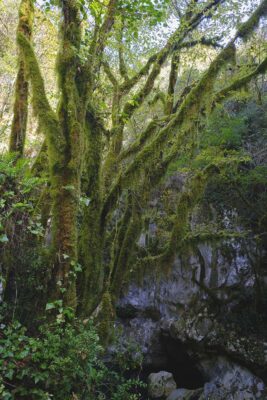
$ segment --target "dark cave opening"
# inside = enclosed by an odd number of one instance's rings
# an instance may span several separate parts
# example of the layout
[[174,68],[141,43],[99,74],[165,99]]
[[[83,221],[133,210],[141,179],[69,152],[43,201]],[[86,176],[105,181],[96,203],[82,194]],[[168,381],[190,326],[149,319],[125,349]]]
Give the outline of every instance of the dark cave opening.
[[166,371],[171,372],[173,375],[178,387],[179,388],[196,389],[202,387],[206,382],[203,375],[198,367],[196,362],[188,353],[183,343],[170,337],[166,335],[161,335],[161,341],[162,347],[166,355]]
[[160,342],[165,361],[158,365],[157,366],[153,365],[145,367],[143,371],[143,377],[146,381],[149,374],[152,373],[158,372],[163,370],[172,373],[176,382],[178,388],[195,389],[203,387],[206,381],[198,366],[196,361],[189,355],[183,343],[170,337],[169,335],[161,335]]

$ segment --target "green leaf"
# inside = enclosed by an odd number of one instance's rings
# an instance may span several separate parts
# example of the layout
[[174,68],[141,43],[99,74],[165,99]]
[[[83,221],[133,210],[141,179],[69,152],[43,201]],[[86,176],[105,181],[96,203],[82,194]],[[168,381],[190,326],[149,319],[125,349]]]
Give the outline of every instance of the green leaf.
[[18,202],[19,203],[15,203],[13,206],[13,208],[27,208],[31,207],[30,205],[26,203]]
[[2,234],[1,236],[0,234],[0,242],[3,243],[7,243],[9,240],[6,234]]
[[65,188],[63,189],[70,191],[75,190],[75,187],[72,185],[67,185],[62,187]]
[[89,205],[91,201],[91,199],[87,197],[81,197],[80,200],[80,202],[86,206],[90,206]]
[[55,304],[53,303],[47,303],[46,306],[45,310],[47,311],[48,310],[54,309],[55,308]]

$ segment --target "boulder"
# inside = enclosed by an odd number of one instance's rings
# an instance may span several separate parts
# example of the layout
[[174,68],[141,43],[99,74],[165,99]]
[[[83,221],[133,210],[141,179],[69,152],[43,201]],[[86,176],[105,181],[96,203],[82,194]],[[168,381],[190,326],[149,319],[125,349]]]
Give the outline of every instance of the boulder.
[[148,392],[149,396],[153,399],[158,399],[164,397],[166,397],[172,393],[176,388],[177,387],[173,377],[172,373],[170,373],[165,371],[161,371],[157,373],[151,373],[148,378]]
[[264,382],[259,378],[254,375],[248,370],[230,361],[223,357],[214,357],[212,361],[211,359],[204,361],[204,359],[201,363],[207,374],[209,375],[210,381],[205,384],[203,394],[199,400],[213,399],[220,400],[267,400],[267,391]]

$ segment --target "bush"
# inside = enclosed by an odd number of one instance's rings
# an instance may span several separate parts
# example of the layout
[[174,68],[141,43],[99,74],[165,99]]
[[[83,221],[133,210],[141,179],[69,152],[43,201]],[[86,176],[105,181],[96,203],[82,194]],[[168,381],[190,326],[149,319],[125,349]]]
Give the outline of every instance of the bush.
[[0,269],[1,273],[3,297],[11,309],[11,313],[15,312],[17,319],[25,321],[23,315],[27,318],[33,319],[33,301],[36,306],[35,309],[38,310],[38,305],[44,297],[45,287],[48,276],[46,261],[43,256],[46,250],[43,245],[44,239],[44,229],[41,219],[41,213],[38,206],[38,201],[46,180],[32,176],[29,162],[22,159],[15,162],[15,156],[11,154],[5,155],[0,155]]
[[107,368],[102,360],[103,350],[99,342],[99,338],[91,321],[84,324],[76,320],[71,323],[64,323],[44,324],[40,329],[39,335],[35,337],[28,336],[24,327],[19,322],[14,322],[6,326],[2,325],[2,332],[0,338],[0,365],[2,380],[0,384],[0,395],[3,400],[17,399],[64,400],[71,399],[102,400],[106,399],[119,400],[130,399],[134,400],[139,399],[138,388],[144,385],[140,381],[135,379],[127,380],[120,374]]

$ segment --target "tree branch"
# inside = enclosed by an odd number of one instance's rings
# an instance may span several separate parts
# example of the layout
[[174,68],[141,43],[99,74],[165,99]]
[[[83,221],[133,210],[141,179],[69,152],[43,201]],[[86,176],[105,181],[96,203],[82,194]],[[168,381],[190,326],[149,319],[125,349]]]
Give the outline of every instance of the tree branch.
[[[119,174],[106,199],[102,213],[102,223],[105,224],[105,220],[110,209],[116,202],[116,200],[120,194],[123,186],[128,185],[135,177],[139,175],[144,166],[148,164],[153,159],[158,158],[162,148],[167,141],[174,135],[174,131],[180,130],[165,162],[163,170],[165,170],[169,164],[177,154],[178,150],[188,131],[187,129],[180,129],[185,120],[189,124],[194,124],[194,120],[191,115],[193,112],[194,119],[203,105],[203,99],[205,99],[204,106],[210,99],[210,95],[216,78],[218,73],[227,60],[233,57],[234,48],[231,41],[230,44],[223,50],[220,53],[212,63],[209,68],[200,81],[191,91],[183,102],[177,112],[166,126],[160,130],[152,141],[143,148],[136,156],[123,173]],[[190,121],[188,117],[190,115]]]
[[213,38],[209,38],[203,37],[197,40],[193,40],[184,42],[183,43],[182,45],[180,45],[179,49],[190,48],[191,48],[197,45],[210,46],[216,48],[223,48],[223,46],[219,43],[220,37]]
[[234,82],[217,93],[214,98],[214,107],[218,103],[222,102],[223,100],[231,95],[231,93],[235,92],[243,87],[252,80],[255,76],[263,74],[267,71],[267,56],[257,67],[255,70],[250,73],[240,78],[235,80]]
[[122,20],[122,25],[120,30],[119,33],[118,43],[119,47],[119,70],[121,75],[124,79],[126,81],[130,80],[129,79],[129,78],[126,65],[125,63],[123,49],[123,32],[124,24]]
[[108,63],[109,62],[103,61],[102,60],[102,65],[105,72],[110,81],[114,87],[118,88],[119,84],[110,67]]
[[267,15],[267,0],[263,0],[261,3],[251,16],[246,22],[241,25],[236,34],[234,40],[240,38],[244,40],[246,40],[248,37],[258,25],[260,20],[262,17]]
[[127,158],[134,155],[139,152],[146,143],[152,136],[156,130],[158,128],[163,126],[167,123],[167,119],[165,118],[158,120],[156,117],[154,120],[149,123],[146,129],[142,132],[137,140],[127,148],[120,153],[117,160],[119,162],[126,159]]
[[169,82],[167,96],[167,101],[165,109],[165,113],[168,115],[172,114],[173,110],[174,102],[174,95],[175,87],[177,79],[179,63],[180,59],[180,55],[176,50],[173,55],[171,63],[171,67],[169,77]]
[[[152,159],[157,159],[161,152],[162,146],[167,143],[170,138],[174,137],[175,141],[164,160],[161,164],[162,168],[161,176],[163,176],[169,164],[178,154],[180,147],[188,132],[194,128],[196,118],[198,118],[198,114],[202,108],[205,108],[211,105],[212,97],[211,95],[217,75],[226,62],[235,58],[235,48],[234,44],[236,37],[228,43],[228,44],[217,56],[210,66],[208,70],[197,84],[189,93],[173,117],[167,125],[159,131],[153,140],[140,151],[124,171],[119,173],[105,201],[102,212],[102,224],[105,225],[106,217],[114,205],[123,188],[128,187],[133,180]],[[208,7],[212,7],[219,4],[224,0],[211,2]],[[257,10],[254,14],[259,22],[261,14]],[[180,132],[175,137],[174,132],[179,129]],[[128,111],[133,112],[135,107],[131,107]],[[253,28],[257,25],[254,20]],[[129,108],[126,103],[126,111]],[[187,123],[187,127],[182,125]],[[259,8],[262,10],[262,4]],[[243,26],[239,27],[241,31]],[[259,68],[262,70],[263,66]]]
[[106,44],[106,39],[114,24],[115,14],[117,2],[117,0],[110,0],[108,6],[106,15],[103,23],[99,30],[98,39],[98,40],[95,47],[95,54],[98,59],[98,63],[100,63],[101,62],[102,54]]
[[[52,142],[58,153],[63,155],[65,146],[65,141],[62,135],[57,117],[55,113],[52,109],[47,99],[43,80],[39,66],[31,44],[23,34],[19,33],[18,34],[17,40],[21,49],[32,86],[33,102],[33,107],[41,128],[46,135],[48,140],[48,146]],[[57,157],[55,157],[55,161],[57,161]]]

